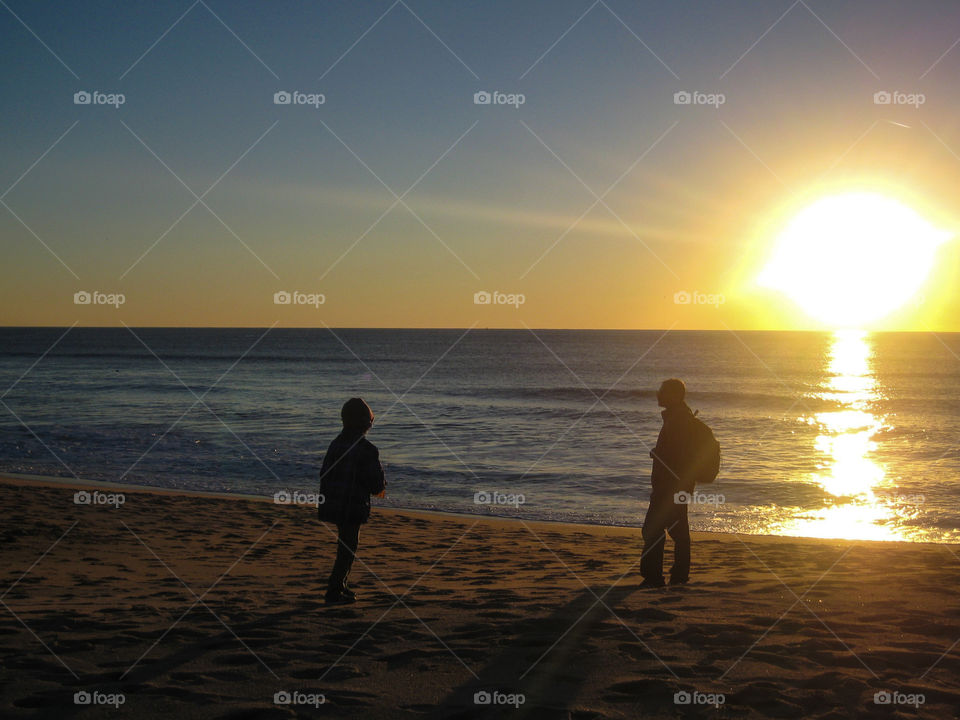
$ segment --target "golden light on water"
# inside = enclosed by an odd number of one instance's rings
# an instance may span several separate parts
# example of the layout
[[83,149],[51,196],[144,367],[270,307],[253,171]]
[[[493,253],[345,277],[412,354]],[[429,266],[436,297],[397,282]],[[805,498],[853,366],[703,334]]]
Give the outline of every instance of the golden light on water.
[[871,350],[863,331],[845,331],[834,334],[830,353],[828,390],[820,393],[822,399],[841,403],[842,409],[818,413],[812,418],[822,431],[816,442],[816,448],[828,458],[827,467],[819,479],[825,490],[835,497],[855,496],[869,492],[880,484],[884,477],[883,469],[869,458],[870,452],[875,448],[872,437],[882,426],[878,418],[866,409],[868,401],[875,399],[875,382],[870,372],[869,361]]
[[885,419],[871,411],[871,403],[879,397],[872,368],[873,346],[869,334],[863,331],[849,330],[834,332],[830,345],[826,383],[813,397],[837,404],[837,408],[806,416],[803,420],[819,430],[813,449],[821,457],[813,479],[831,497],[824,509],[808,512],[805,516],[777,523],[773,531],[778,534],[814,537],[880,540],[902,540],[908,538],[897,521],[904,519],[903,503],[892,501],[896,494],[888,488],[885,467],[874,458],[876,433],[885,427]]

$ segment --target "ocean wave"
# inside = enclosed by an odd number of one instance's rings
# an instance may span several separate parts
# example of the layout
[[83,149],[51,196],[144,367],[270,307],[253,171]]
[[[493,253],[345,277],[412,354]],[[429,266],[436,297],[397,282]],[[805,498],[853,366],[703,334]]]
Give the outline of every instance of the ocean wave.
[[[487,398],[501,399],[559,401],[580,401],[600,398],[604,401],[652,401],[656,399],[656,389],[630,389],[572,386],[546,387],[533,387],[513,386],[509,387],[451,388],[445,392],[449,395],[481,399]],[[695,409],[699,403],[712,406],[736,406],[769,407],[796,404],[801,408],[803,404],[817,403],[828,407],[838,404],[834,401],[821,399],[800,394],[743,392],[737,391],[687,391],[687,403]]]

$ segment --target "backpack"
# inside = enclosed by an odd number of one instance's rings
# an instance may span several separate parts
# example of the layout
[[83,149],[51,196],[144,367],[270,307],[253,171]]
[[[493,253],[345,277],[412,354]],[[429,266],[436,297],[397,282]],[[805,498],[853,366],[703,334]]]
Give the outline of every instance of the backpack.
[[718,476],[721,464],[721,458],[720,445],[709,426],[698,417],[695,412],[691,422],[690,437],[691,442],[690,461],[688,472],[690,480],[699,485],[713,483]]

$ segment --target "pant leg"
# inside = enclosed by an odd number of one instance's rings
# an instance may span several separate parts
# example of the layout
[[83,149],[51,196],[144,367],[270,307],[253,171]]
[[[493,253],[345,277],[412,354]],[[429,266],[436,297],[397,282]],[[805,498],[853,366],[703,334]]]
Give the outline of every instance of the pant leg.
[[654,488],[651,493],[650,501],[642,530],[644,546],[640,564],[641,575],[646,579],[655,582],[663,579],[663,569],[664,547],[666,540],[665,530],[667,529],[673,509],[673,495],[660,489]]
[[352,566],[358,546],[360,524],[342,524],[338,526],[338,537],[336,559],[328,583],[328,594],[340,595],[346,586],[348,576]]
[[667,531],[674,543],[674,562],[671,571],[671,580],[678,582],[684,582],[689,579],[690,567],[691,542],[688,519],[688,504],[675,504],[674,514]]

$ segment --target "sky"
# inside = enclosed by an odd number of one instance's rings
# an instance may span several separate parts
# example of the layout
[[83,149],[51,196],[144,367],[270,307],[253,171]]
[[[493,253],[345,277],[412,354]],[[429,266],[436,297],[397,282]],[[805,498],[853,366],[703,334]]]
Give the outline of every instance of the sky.
[[[780,231],[799,210],[825,194],[867,190],[897,198],[946,231],[960,230],[954,205],[960,183],[960,5],[952,2],[701,1],[397,2],[34,2],[5,0],[0,9],[0,246],[0,325],[248,326],[809,329],[820,326],[787,298],[755,283]],[[875,324],[878,329],[960,331],[958,243],[953,239],[940,246],[930,279],[908,304]],[[891,104],[874,101],[877,92],[893,93]],[[278,104],[276,93],[289,93],[298,101]]]

